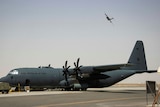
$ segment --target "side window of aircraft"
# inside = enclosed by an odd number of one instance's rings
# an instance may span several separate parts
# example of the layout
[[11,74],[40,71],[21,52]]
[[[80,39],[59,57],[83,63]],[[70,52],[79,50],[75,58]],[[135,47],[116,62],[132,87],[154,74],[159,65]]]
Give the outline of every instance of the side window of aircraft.
[[14,75],[18,75],[18,70],[13,70],[9,72],[9,74]]

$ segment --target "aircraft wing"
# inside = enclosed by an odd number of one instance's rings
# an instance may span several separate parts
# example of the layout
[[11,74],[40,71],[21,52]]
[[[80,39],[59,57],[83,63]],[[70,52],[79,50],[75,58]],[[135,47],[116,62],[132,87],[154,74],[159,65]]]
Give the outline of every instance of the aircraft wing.
[[93,69],[95,72],[93,73],[95,73],[98,72],[96,73],[109,71],[120,69],[122,67],[131,66],[131,64],[117,64],[113,65],[109,65],[97,66],[93,67]]

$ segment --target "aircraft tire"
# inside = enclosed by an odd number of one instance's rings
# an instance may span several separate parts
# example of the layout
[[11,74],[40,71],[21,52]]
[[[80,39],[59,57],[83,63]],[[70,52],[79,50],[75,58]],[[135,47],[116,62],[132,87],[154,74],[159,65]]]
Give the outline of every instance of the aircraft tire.
[[65,88],[65,91],[71,91],[71,88]]
[[82,88],[81,91],[86,91],[88,89],[86,88]]
[[9,90],[4,90],[3,89],[2,94],[8,94]]
[[78,88],[73,88],[73,91],[80,91],[80,89]]

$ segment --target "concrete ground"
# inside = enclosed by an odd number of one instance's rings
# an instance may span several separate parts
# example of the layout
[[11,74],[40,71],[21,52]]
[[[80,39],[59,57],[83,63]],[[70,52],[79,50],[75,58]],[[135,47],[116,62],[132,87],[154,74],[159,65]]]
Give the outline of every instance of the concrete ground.
[[[145,87],[133,87],[129,88],[125,87],[112,87],[108,88],[89,89],[86,91],[56,91],[58,90],[52,91],[41,91],[21,92],[14,92],[7,94],[0,94],[0,106],[3,107],[10,107],[8,106],[17,107],[76,107],[102,107],[146,107],[147,102],[146,101],[146,94]],[[150,95],[148,95],[148,104],[151,105],[153,101],[152,96]]]

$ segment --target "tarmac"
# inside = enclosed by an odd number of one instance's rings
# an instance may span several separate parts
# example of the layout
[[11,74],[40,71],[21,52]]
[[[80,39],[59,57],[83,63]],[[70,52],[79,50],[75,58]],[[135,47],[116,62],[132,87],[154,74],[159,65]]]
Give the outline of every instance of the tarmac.
[[86,91],[61,91],[57,90],[49,91],[41,91],[21,92],[12,92],[8,94],[0,94],[0,106],[3,107],[11,107],[9,106],[16,107],[83,107],[81,106],[86,107],[148,107],[152,104],[153,100],[153,96],[149,95],[148,100],[148,104],[147,104],[145,87],[130,87],[132,88],[124,87],[110,87],[108,88],[90,88]]

